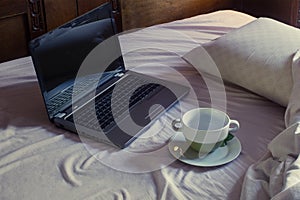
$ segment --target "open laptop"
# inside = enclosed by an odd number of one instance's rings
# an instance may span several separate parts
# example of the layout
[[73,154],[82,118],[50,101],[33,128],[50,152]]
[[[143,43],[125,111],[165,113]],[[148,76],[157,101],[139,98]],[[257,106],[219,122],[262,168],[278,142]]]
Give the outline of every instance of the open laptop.
[[[59,127],[63,128],[95,140],[105,142],[122,148],[126,147],[140,135],[147,126],[165,111],[169,108],[188,92],[189,88],[169,81],[161,80],[125,69],[120,46],[117,37],[113,37],[117,32],[110,2],[106,3],[83,15],[29,42],[29,48],[32,58],[46,107],[49,119]],[[96,63],[96,70],[92,70],[93,72],[78,76],[78,72],[84,61],[91,51],[103,42],[111,38],[114,38],[114,42],[110,43],[110,52],[119,56],[107,66],[102,63]],[[108,54],[104,50],[98,54]]]

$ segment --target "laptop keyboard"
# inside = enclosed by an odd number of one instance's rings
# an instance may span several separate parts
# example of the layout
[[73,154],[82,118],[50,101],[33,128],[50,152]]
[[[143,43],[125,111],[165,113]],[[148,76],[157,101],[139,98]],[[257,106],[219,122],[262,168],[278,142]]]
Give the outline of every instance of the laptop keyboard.
[[[96,98],[94,102],[86,105],[76,113],[76,123],[83,126],[91,128],[95,130],[107,130],[114,126],[117,118],[126,111],[130,110],[134,106],[154,94],[162,88],[162,86],[158,84],[154,83],[150,83],[138,77],[129,75],[129,79],[128,76],[118,83],[117,86],[112,87],[102,95]],[[95,111],[97,118],[91,117]],[[74,121],[72,117],[68,120]],[[128,94],[132,94],[129,98]],[[129,104],[129,108],[125,106]]]
[[71,102],[72,98],[72,94],[75,97],[85,91],[91,88],[99,79],[97,76],[92,76],[90,77],[83,80],[85,81],[78,81],[78,83],[76,83],[76,87],[71,86],[66,89],[53,97],[47,102],[47,108],[49,112],[50,116],[51,115],[58,109],[62,106],[69,102]]

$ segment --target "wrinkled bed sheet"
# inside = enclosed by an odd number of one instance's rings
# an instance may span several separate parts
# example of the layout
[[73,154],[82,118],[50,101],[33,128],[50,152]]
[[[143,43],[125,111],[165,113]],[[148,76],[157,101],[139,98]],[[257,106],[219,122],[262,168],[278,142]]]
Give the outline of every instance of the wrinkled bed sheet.
[[300,80],[299,76],[300,72],[300,51],[298,50],[293,57],[293,60],[291,68],[293,80],[293,87],[288,106],[285,115],[285,123],[287,128],[282,132],[268,144],[268,150],[264,156],[257,162],[249,167],[245,176],[241,199],[274,199],[278,200],[293,199],[300,199],[300,100]]
[[[220,166],[207,168],[190,166],[173,159],[167,148],[169,138],[175,134],[170,127],[170,122],[191,108],[202,106],[210,106],[209,93],[205,83],[197,71],[180,57],[200,44],[216,38],[255,19],[244,14],[233,11],[221,11],[152,27],[119,36],[125,61],[128,68],[161,78],[170,80],[187,85],[192,88],[190,93],[161,117],[136,141],[127,150],[117,150],[105,144],[86,143],[83,138],[64,130],[59,129],[49,122],[47,117],[30,56],[1,64],[0,71],[0,199],[45,199],[196,199],[240,199],[245,174],[250,166],[258,161],[265,154],[269,142],[285,129],[284,118],[285,109],[264,98],[231,84],[226,84],[227,99],[219,99],[219,103],[225,103],[227,112],[231,118],[239,120],[241,127],[237,134],[242,146],[242,151],[238,158],[227,164]],[[218,87],[210,87],[211,91],[218,93]]]

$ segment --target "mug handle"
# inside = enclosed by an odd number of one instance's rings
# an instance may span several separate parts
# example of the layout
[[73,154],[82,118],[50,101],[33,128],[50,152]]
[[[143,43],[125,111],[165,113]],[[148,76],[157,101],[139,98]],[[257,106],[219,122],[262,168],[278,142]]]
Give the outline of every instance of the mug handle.
[[236,120],[230,120],[230,124],[229,126],[233,125],[235,127],[231,127],[230,126],[228,135],[227,137],[224,141],[222,145],[221,145],[222,147],[227,145],[227,143],[235,137],[232,133],[235,133],[240,127],[239,122]]
[[172,127],[174,131],[180,131],[182,127],[182,124],[181,119],[176,119],[172,121]]
[[236,120],[230,120],[230,125],[228,125],[232,127],[229,127],[229,133],[235,133],[240,127],[240,125],[238,121]]

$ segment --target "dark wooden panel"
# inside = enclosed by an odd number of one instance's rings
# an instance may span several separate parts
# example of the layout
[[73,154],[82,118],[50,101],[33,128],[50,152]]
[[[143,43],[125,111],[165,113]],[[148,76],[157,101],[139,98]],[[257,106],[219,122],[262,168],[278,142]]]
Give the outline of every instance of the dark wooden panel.
[[27,45],[28,38],[27,35],[28,35],[28,31],[27,16],[25,15],[20,15],[16,16],[3,19],[0,20],[0,33],[1,37],[0,38],[0,62],[1,62],[25,56],[28,54]]
[[27,12],[26,1],[27,0],[14,0],[12,3],[12,0],[1,0],[0,3],[0,18],[1,18],[13,15],[22,14]]
[[297,8],[298,12],[296,17],[297,23],[297,27],[299,27],[300,29],[300,0],[298,2],[298,10]]
[[81,15],[88,11],[93,9],[94,8],[95,8],[104,3],[110,1],[108,0],[77,0],[78,2],[78,14]]
[[180,0],[182,1],[166,0],[163,1],[159,0],[145,0],[141,1],[133,0],[121,0],[122,19],[123,29],[126,30],[134,28],[138,28],[171,21],[188,17],[193,16],[199,14],[206,13],[220,9],[233,8],[235,0]]
[[46,32],[46,22],[44,10],[44,5],[43,0],[28,0],[28,19],[29,25],[30,39],[32,39]]
[[300,16],[300,0],[294,0],[291,4],[291,10],[290,23],[291,25],[296,26],[300,28],[300,20],[299,22]]
[[45,11],[47,28],[48,31],[53,29],[59,26],[76,17],[77,15],[77,5],[76,0],[44,0]]
[[270,17],[291,25],[297,25],[297,21],[298,11],[297,7],[299,2],[299,0],[243,0],[243,9],[242,11],[257,17]]

